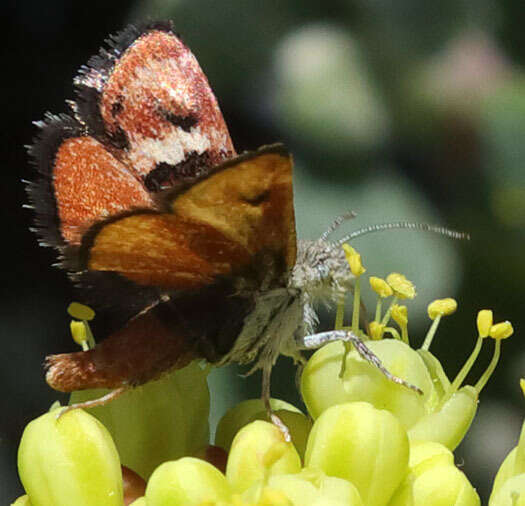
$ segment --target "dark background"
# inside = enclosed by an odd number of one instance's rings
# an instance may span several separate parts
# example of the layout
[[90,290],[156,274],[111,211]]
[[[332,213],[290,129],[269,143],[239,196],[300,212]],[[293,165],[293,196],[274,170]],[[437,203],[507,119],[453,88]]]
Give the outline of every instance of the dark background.
[[[502,363],[482,395],[480,409],[470,435],[456,454],[471,480],[485,498],[500,461],[517,440],[524,405],[518,384],[525,368],[522,338],[525,228],[525,38],[522,1],[451,1],[437,2],[369,0],[318,2],[310,0],[214,2],[210,0],[130,2],[15,1],[5,0],[0,4],[3,22],[2,67],[2,196],[3,254],[0,315],[2,399],[0,429],[1,503],[7,503],[23,492],[16,476],[16,450],[24,425],[44,411],[58,397],[43,381],[42,362],[45,354],[75,349],[68,334],[67,305],[74,297],[64,274],[53,267],[54,253],[38,247],[29,229],[32,213],[21,208],[26,199],[21,180],[35,178],[24,149],[36,132],[31,122],[42,118],[46,111],[65,112],[64,100],[72,97],[72,77],[108,36],[133,20],[170,18],[198,57],[218,97],[238,152],[271,142],[284,141],[296,157],[296,207],[299,235],[315,239],[335,215],[354,208],[360,219],[347,227],[403,219],[436,223],[471,232],[472,240],[464,243],[407,232],[392,232],[357,243],[370,273],[380,275],[399,269],[418,285],[420,301],[411,306],[411,337],[417,342],[426,332],[425,307],[432,298],[455,296],[459,303],[458,313],[445,321],[432,348],[451,377],[461,366],[473,346],[475,336],[474,317],[479,308],[494,308],[496,321],[512,320],[517,334],[504,344]],[[279,365],[273,387],[274,396],[294,400],[293,372],[286,363]],[[241,380],[231,373],[232,379],[257,396],[258,378]],[[490,357],[489,345],[471,376],[474,383]]]

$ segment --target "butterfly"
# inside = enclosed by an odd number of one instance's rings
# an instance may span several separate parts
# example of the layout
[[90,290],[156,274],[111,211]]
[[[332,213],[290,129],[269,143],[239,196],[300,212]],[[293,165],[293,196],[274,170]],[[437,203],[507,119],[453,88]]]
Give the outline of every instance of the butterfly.
[[263,371],[263,398],[269,408],[271,368],[281,353],[303,363],[302,351],[336,339],[350,340],[364,357],[382,367],[377,358],[350,332],[337,331],[315,334],[317,318],[313,305],[318,298],[335,301],[354,283],[340,243],[327,241],[327,233],[315,242],[296,240],[293,200],[291,155],[279,144],[237,155],[216,99],[197,60],[168,22],[157,22],[137,27],[131,26],[107,40],[107,46],[83,66],[74,80],[76,99],[68,102],[71,114],[49,115],[36,125],[41,129],[29,152],[41,177],[28,185],[30,201],[36,212],[35,230],[43,245],[57,248],[61,265],[92,304],[102,306],[104,311],[127,314],[127,323],[91,350],[49,356],[46,360],[46,380],[53,389],[66,392],[91,388],[109,388],[113,391],[102,399],[82,404],[104,403],[130,389],[203,357],[212,364],[249,363]]

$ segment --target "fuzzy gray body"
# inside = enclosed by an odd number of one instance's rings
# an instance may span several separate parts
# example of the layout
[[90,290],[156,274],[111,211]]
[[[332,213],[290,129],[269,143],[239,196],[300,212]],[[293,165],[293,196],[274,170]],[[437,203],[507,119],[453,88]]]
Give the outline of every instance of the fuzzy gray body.
[[242,329],[231,350],[218,364],[224,364],[232,362],[243,363],[255,362],[250,372],[261,369],[268,375],[277,358],[281,354],[291,357],[297,362],[303,362],[301,351],[306,348],[304,341],[305,337],[315,332],[318,320],[314,307],[316,303],[320,302],[330,305],[337,302],[352,286],[354,277],[350,271],[341,245],[323,240],[312,241],[302,240],[298,242],[296,263],[289,276],[287,286],[257,293],[255,297],[255,307],[244,320]]

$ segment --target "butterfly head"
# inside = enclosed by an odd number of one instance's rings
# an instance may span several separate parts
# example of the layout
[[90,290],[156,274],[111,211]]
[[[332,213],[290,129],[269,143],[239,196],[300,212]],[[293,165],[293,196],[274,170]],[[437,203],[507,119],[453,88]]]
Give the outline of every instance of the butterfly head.
[[340,244],[328,241],[322,238],[314,241],[298,241],[297,260],[289,280],[289,287],[302,293],[308,302],[319,300],[327,302],[335,301],[352,286],[354,277],[350,270],[343,250]]

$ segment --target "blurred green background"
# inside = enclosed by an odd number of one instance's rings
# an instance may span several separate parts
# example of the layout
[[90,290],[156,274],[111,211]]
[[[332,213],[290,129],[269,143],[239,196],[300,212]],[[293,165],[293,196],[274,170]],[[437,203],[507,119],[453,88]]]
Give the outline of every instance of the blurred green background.
[[[458,462],[485,499],[500,461],[517,440],[525,404],[517,382],[525,373],[525,348],[522,342],[525,228],[525,37],[522,0],[446,0],[434,3],[417,0],[342,0],[327,2],[308,0],[215,1],[209,0],[168,0],[92,2],[6,0],[2,4],[4,42],[2,46],[3,177],[2,182],[4,257],[0,328],[3,344],[0,372],[5,388],[2,398],[0,432],[0,502],[7,503],[22,492],[16,476],[16,447],[25,423],[42,412],[58,397],[43,382],[42,363],[45,354],[75,349],[69,337],[66,307],[74,296],[63,273],[51,268],[53,252],[40,249],[28,230],[32,215],[20,208],[25,199],[21,179],[35,178],[23,148],[36,132],[30,121],[41,119],[45,111],[65,112],[64,100],[72,97],[72,76],[97,51],[104,38],[132,21],[169,18],[197,56],[216,93],[238,152],[276,141],[283,141],[295,157],[295,203],[299,238],[317,238],[337,215],[351,209],[359,216],[341,227],[341,234],[370,224],[403,220],[431,223],[469,232],[472,240],[462,243],[421,232],[395,231],[362,237],[352,245],[361,252],[369,274],[382,276],[398,270],[416,283],[419,297],[409,305],[411,340],[422,339],[428,325],[425,307],[432,299],[453,296],[459,301],[458,312],[444,321],[432,348],[453,377],[474,346],[476,311],[492,307],[497,321],[511,319],[517,334],[504,344],[502,361],[482,396],[479,412],[469,436],[456,453]],[[213,421],[236,400],[260,393],[259,377],[241,378],[236,368],[213,373]],[[297,402],[292,365],[283,359],[275,370],[272,395]],[[488,345],[472,375],[474,382],[488,362],[491,351]]]

